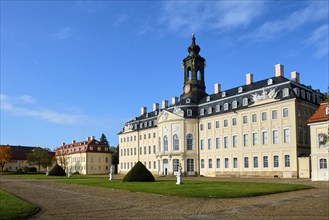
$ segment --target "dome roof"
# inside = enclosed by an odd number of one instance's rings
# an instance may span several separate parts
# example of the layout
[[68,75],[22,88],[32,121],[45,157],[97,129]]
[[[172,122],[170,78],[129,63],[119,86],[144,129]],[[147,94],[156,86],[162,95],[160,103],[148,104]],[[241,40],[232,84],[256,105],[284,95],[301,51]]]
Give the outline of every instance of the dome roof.
[[200,48],[195,42],[195,36],[196,35],[192,34],[192,44],[188,47],[188,51],[191,56],[193,54],[198,55],[201,49]]

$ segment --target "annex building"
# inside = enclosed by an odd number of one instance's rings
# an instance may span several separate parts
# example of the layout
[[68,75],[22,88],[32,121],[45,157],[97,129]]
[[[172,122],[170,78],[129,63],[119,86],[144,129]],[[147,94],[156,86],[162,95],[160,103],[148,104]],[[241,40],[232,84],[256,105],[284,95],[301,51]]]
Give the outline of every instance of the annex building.
[[154,102],[152,111],[147,111],[147,107],[142,107],[140,115],[125,123],[124,127],[118,135],[119,139],[119,159],[118,173],[125,174],[140,160],[154,175],[174,175],[178,170],[178,165],[181,164],[183,175],[192,176],[196,175],[213,176],[259,176],[298,177],[298,157],[310,156],[310,130],[306,122],[324,99],[324,95],[318,90],[300,83],[300,74],[296,72],[291,72],[291,78],[286,78],[284,74],[284,66],[280,64],[275,65],[275,73],[272,77],[254,82],[252,73],[246,74],[246,83],[222,92],[220,84],[215,84],[213,94],[207,94],[205,80],[205,60],[199,53],[201,48],[196,44],[194,35],[192,35],[192,43],[188,48],[188,55],[183,61],[183,89],[180,99],[173,97],[170,105],[166,99],[160,104]]
[[79,142],[74,140],[68,144],[64,143],[59,147],[55,150],[57,162],[66,172],[85,174],[106,174],[110,172],[110,167],[112,163],[112,154],[110,151],[108,144],[103,143],[95,139],[95,136],[85,138],[87,139]]

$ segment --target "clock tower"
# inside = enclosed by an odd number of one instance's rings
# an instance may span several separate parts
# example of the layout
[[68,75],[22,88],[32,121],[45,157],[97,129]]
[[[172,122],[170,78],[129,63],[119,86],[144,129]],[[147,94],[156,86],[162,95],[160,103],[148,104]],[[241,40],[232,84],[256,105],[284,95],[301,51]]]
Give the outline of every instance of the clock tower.
[[192,34],[192,44],[188,48],[189,55],[183,60],[184,78],[184,82],[183,93],[181,96],[181,100],[189,98],[191,102],[198,103],[203,97],[207,95],[205,91],[204,70],[206,66],[204,58],[199,55],[200,50],[201,50],[199,46],[195,44],[195,36],[196,35]]

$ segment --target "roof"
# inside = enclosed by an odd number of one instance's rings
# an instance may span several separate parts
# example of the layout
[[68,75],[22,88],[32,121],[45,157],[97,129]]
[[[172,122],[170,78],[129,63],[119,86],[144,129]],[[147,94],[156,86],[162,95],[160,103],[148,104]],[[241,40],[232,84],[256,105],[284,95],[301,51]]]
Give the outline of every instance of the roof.
[[[32,152],[33,149],[38,147],[27,146],[23,146],[17,145],[19,146],[11,145],[0,145],[0,147],[4,147],[7,146],[11,147],[13,151],[13,155],[12,160],[27,160],[27,154]],[[52,157],[56,156],[54,152],[49,152]]]
[[63,143],[63,145],[59,147],[55,150],[56,153],[60,155],[65,154],[70,154],[86,152],[106,153],[110,153],[109,146],[109,145],[92,138],[93,139],[89,139],[89,137],[87,140],[78,142],[74,141],[72,143],[68,144]]
[[328,107],[328,103],[321,103],[319,107],[316,111],[309,119],[307,122],[310,123],[314,123],[318,122],[327,121],[329,120],[329,116],[326,111],[328,110],[326,110]]

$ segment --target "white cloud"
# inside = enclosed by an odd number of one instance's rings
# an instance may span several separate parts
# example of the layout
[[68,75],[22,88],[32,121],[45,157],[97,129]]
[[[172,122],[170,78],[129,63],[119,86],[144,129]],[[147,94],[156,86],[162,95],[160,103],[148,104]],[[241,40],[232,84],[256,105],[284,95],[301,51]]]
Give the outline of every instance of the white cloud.
[[8,96],[4,94],[0,94],[1,110],[5,111],[18,116],[32,117],[47,121],[53,123],[57,124],[70,125],[82,123],[89,119],[86,116],[74,114],[66,113],[45,109],[41,109],[36,106],[30,104],[37,104],[37,102],[34,98],[30,96],[24,95],[18,97],[14,97]]
[[329,32],[329,28],[328,24],[321,26],[312,32],[311,36],[307,39],[305,41],[305,45],[308,46],[312,47],[316,50],[315,51],[313,55],[317,58],[320,58],[324,56],[328,55],[329,47],[329,36],[328,38]]
[[63,28],[52,34],[51,33],[51,38],[55,40],[64,40],[68,39],[72,36],[73,32],[72,28],[66,27],[64,28]]
[[211,29],[221,31],[241,27],[246,27],[259,16],[263,13],[265,4],[265,2],[255,1],[183,1],[170,1],[164,3],[160,19],[160,23],[165,25],[170,31],[177,32],[195,32],[200,30]]
[[260,41],[269,40],[280,35],[293,31],[299,28],[308,23],[318,21],[322,19],[326,19],[328,15],[328,8],[327,10],[328,4],[325,2],[310,2],[308,6],[298,11],[296,11],[289,15],[273,21],[266,22],[250,34],[242,37],[241,39],[249,39],[255,41]]

